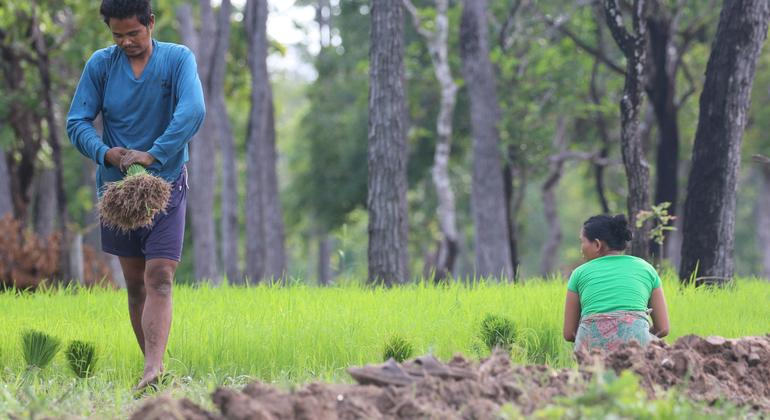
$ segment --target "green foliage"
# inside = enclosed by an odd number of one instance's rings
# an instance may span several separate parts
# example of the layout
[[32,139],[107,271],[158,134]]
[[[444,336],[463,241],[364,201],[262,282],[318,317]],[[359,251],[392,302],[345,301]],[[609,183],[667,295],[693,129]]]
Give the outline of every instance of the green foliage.
[[544,419],[606,419],[610,418],[627,419],[671,419],[694,418],[700,419],[721,418],[736,418],[740,412],[733,407],[708,407],[690,401],[675,392],[670,392],[661,398],[648,399],[646,393],[640,386],[638,376],[629,371],[624,371],[618,376],[612,371],[596,373],[583,393],[571,396],[557,398],[555,404],[534,413],[533,418]]
[[93,376],[97,360],[96,350],[96,346],[92,343],[80,341],[72,341],[65,351],[65,355],[68,362],[68,365],[73,373],[80,378],[87,378]]
[[386,341],[383,348],[383,360],[386,361],[392,358],[398,362],[402,362],[413,356],[414,352],[414,345],[406,338],[398,334],[391,334]]
[[516,340],[517,336],[514,322],[508,318],[503,316],[492,314],[487,314],[481,322],[480,331],[480,338],[490,351],[497,347],[510,351]]
[[59,339],[39,331],[30,330],[22,333],[22,347],[24,359],[28,368],[34,368],[43,369],[49,365],[60,348],[61,343]]
[[667,212],[671,204],[670,202],[662,202],[657,205],[653,205],[650,210],[642,210],[637,213],[636,224],[636,228],[641,228],[648,220],[653,222],[653,225],[649,233],[649,237],[656,243],[662,246],[665,238],[665,233],[668,231],[673,231],[677,229],[669,224],[677,218]]

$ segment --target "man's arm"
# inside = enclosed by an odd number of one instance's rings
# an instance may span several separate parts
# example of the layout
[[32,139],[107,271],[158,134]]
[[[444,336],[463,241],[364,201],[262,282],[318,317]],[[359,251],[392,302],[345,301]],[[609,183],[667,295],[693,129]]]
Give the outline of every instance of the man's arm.
[[83,155],[93,160],[100,165],[115,164],[114,157],[116,153],[110,153],[110,159],[105,160],[109,147],[105,145],[93,126],[93,121],[101,110],[104,86],[103,86],[101,62],[95,53],[88,61],[83,71],[72,101],[67,118],[67,132],[71,142]]
[[[197,67],[194,55],[187,49],[179,65],[175,79],[178,98],[172,119],[164,133],[156,139],[148,153],[162,165],[172,156],[179,153],[199,129],[205,117],[205,106],[202,88],[197,72]],[[146,156],[136,155],[135,162],[140,162],[143,158],[146,162]],[[131,162],[125,158],[121,164],[128,166]]]

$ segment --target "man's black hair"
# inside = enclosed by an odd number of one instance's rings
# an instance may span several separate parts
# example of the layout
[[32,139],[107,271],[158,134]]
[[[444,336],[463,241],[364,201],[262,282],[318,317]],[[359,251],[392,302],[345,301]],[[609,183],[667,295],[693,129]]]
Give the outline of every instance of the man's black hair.
[[110,18],[121,19],[126,19],[135,16],[142,25],[149,26],[152,10],[150,0],[102,0],[100,11],[105,23],[109,26],[109,22]]
[[585,221],[583,227],[583,235],[590,241],[597,239],[604,241],[613,250],[621,251],[626,249],[627,244],[632,238],[632,234],[628,227],[628,223],[625,215],[620,214],[615,216],[605,215],[594,216]]

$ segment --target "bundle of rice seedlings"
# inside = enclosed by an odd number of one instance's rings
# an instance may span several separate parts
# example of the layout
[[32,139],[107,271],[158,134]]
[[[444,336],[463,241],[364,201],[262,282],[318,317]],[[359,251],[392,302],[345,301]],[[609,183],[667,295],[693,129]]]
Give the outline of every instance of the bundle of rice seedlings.
[[97,361],[95,344],[81,341],[72,341],[66,350],[65,355],[70,368],[75,375],[80,378],[87,378],[93,375]]
[[60,340],[42,332],[36,331],[25,331],[22,335],[22,344],[23,356],[27,365],[28,369],[36,368],[43,369],[48,366],[60,348]]
[[405,338],[395,333],[386,340],[383,351],[383,360],[386,361],[392,358],[398,362],[402,362],[412,356],[414,352],[414,345]]
[[147,172],[146,168],[138,164],[133,164],[128,168],[125,178],[119,181],[107,184],[105,191],[98,205],[102,222],[108,227],[116,229],[122,232],[126,232],[151,225],[155,216],[160,212],[164,212],[171,194],[171,184],[163,179]]
[[493,314],[487,314],[482,321],[480,331],[480,337],[490,351],[496,347],[500,347],[508,351],[510,351],[516,339],[516,331],[514,322],[508,318]]

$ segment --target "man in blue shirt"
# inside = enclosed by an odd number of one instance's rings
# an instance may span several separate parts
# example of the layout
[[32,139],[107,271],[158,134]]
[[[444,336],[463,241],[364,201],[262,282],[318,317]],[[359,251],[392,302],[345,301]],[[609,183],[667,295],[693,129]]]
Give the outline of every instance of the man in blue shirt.
[[[67,130],[71,141],[80,152],[97,163],[97,187],[100,195],[104,183],[120,180],[128,166],[135,163],[143,165],[152,173],[172,183],[172,194],[165,213],[161,212],[149,227],[124,233],[101,226],[102,248],[105,252],[118,256],[127,284],[129,311],[132,327],[145,358],[144,374],[136,389],[141,389],[156,382],[163,371],[163,355],[167,346],[172,314],[171,288],[174,274],[181,257],[184,232],[187,186],[185,163],[188,159],[188,143],[203,122],[205,109],[202,90],[193,53],[185,46],[155,41],[152,37],[154,18],[149,0],[102,0],[100,12],[111,31],[115,45],[96,51],[87,62],[75,93],[67,119]],[[92,122],[100,112],[102,116],[104,131],[100,138]]]

